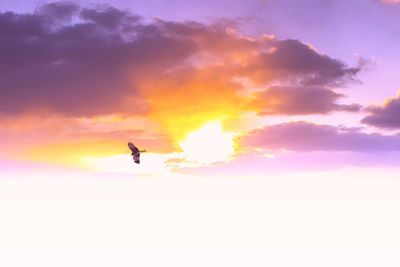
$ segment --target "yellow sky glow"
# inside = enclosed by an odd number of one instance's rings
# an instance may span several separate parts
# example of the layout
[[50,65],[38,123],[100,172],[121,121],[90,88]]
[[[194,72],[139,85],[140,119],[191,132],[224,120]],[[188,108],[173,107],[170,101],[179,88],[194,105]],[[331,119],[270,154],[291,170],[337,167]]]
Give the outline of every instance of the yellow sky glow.
[[88,168],[104,172],[119,173],[135,173],[149,175],[165,174],[170,172],[173,167],[180,166],[202,166],[211,164],[217,162],[230,160],[233,156],[235,149],[234,138],[236,134],[224,131],[220,122],[210,122],[205,124],[200,128],[189,133],[183,140],[179,142],[182,152],[166,153],[154,153],[150,152],[142,153],[140,165],[134,164],[129,154],[101,155],[87,156],[81,157],[80,163]]

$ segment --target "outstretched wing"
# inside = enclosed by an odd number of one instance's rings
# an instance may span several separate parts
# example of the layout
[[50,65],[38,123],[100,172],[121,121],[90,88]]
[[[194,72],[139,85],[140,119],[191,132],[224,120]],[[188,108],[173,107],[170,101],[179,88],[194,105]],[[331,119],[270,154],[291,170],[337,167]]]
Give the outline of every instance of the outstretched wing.
[[139,149],[132,143],[128,143],[128,146],[132,153],[132,155],[139,153]]
[[129,142],[128,145],[128,146],[132,153],[131,154],[133,157],[134,162],[138,164],[140,164],[140,152],[141,152],[133,143]]

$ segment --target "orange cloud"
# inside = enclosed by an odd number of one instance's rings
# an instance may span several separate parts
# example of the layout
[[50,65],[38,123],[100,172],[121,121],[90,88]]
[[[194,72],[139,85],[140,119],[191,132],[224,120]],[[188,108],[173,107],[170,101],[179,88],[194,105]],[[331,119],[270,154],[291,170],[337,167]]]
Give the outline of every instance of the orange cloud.
[[36,161],[57,163],[65,165],[79,165],[80,159],[90,156],[109,156],[117,154],[129,154],[126,144],[129,140],[140,144],[151,151],[161,153],[170,152],[175,150],[169,137],[162,133],[156,124],[143,117],[123,117],[113,116],[86,118],[76,118],[57,116],[50,116],[46,118],[30,115],[26,115],[21,117],[5,118],[1,120],[2,126],[0,130],[0,137],[2,148],[0,152],[0,158],[11,159],[22,159]]
[[159,79],[147,79],[140,84],[143,96],[149,101],[149,117],[165,126],[168,132],[178,140],[179,140],[189,131],[194,129],[208,121],[220,118],[233,117],[241,111],[245,100],[236,93],[241,89],[240,85],[230,80],[223,68],[213,67],[201,69],[188,68],[162,75]]

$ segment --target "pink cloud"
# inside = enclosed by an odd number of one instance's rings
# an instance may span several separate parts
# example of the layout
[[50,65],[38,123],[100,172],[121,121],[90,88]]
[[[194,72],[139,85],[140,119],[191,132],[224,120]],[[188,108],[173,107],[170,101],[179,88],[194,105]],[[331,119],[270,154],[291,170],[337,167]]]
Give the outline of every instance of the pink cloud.
[[400,0],[381,0],[381,3],[388,4],[400,4]]

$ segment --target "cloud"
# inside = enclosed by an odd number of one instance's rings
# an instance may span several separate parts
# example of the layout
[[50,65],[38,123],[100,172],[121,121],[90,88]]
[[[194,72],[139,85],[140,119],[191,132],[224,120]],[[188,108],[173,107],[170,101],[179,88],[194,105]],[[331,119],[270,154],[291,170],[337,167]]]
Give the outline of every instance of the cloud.
[[132,116],[122,117],[110,116],[86,118],[66,117],[54,115],[40,116],[27,115],[25,116],[13,116],[12,118],[4,117],[0,119],[0,141],[1,145],[0,158],[17,159],[29,159],[37,161],[39,160],[51,162],[63,162],[67,159],[74,159],[79,161],[81,157],[90,156],[124,154],[128,153],[127,142],[132,141],[155,153],[170,153],[176,151],[173,140],[164,132],[160,132],[157,124],[141,116]]
[[248,64],[248,71],[253,73],[255,79],[263,83],[273,79],[284,79],[292,84],[311,85],[332,85],[337,86],[342,85],[347,81],[352,79],[359,72],[360,68],[350,68],[340,61],[318,52],[312,47],[297,40],[288,39],[275,42],[272,49],[270,51],[257,54]]
[[400,0],[380,0],[381,3],[388,4],[400,4]]
[[273,114],[295,115],[304,114],[326,114],[333,111],[340,111],[355,112],[360,110],[360,106],[356,104],[348,105],[336,103],[338,100],[344,97],[344,95],[336,92],[333,90],[325,87],[309,86],[287,87],[282,86],[278,87],[271,87],[264,91],[254,94],[255,100],[250,105],[259,107],[259,114],[264,114],[268,115]]
[[263,91],[253,94],[254,100],[250,102],[250,106],[255,107],[259,114],[292,115],[317,114],[326,114],[335,111],[341,111],[354,112],[359,111],[361,107],[357,104],[341,104],[337,101],[346,97],[335,89],[344,86],[348,83],[355,81],[355,75],[360,71],[361,67],[350,68],[340,61],[329,57],[318,52],[310,46],[295,40],[284,40],[282,41],[277,41],[269,52],[263,52],[258,54],[255,58],[251,60],[247,67],[249,76],[260,85],[271,83],[276,85],[268,87]]
[[366,124],[381,128],[392,129],[400,129],[400,90],[397,96],[393,98],[388,98],[382,106],[372,106],[366,109],[371,113],[361,121]]
[[209,175],[225,175],[229,176],[240,175],[264,175],[269,173],[308,172],[317,172],[329,170],[337,170],[343,168],[397,168],[400,154],[400,135],[384,135],[377,133],[369,134],[361,132],[360,129],[326,125],[320,125],[307,122],[292,122],[269,126],[251,132],[237,139],[240,152],[230,161],[215,163],[209,166],[197,167],[180,167],[178,162],[174,171],[181,173],[185,173]]
[[338,127],[326,125],[321,125],[305,122],[290,122],[266,127],[253,131],[241,138],[240,142],[242,146],[247,148],[262,149],[270,151],[291,151],[302,152],[325,151],[331,151],[370,152],[377,152],[400,151],[400,136],[396,135],[384,135],[377,133],[369,134],[361,132],[357,129]]
[[[269,35],[251,37],[238,33],[233,22],[222,21],[211,24],[192,22],[175,22],[160,20],[145,21],[143,17],[110,6],[106,7],[83,8],[72,2],[57,2],[44,5],[31,14],[19,14],[11,12],[0,13],[0,71],[4,74],[0,82],[0,113],[13,114],[28,112],[54,112],[70,116],[91,116],[111,114],[147,114],[163,122],[170,121],[169,128],[176,124],[175,115],[182,119],[191,117],[197,122],[217,116],[231,116],[249,107],[249,100],[241,94],[245,86],[234,81],[237,77],[250,80],[252,85],[263,86],[274,83],[290,89],[285,91],[272,88],[264,93],[251,96],[260,98],[251,108],[260,113],[288,114],[321,113],[338,110],[354,111],[358,107],[335,103],[342,95],[333,90],[353,80],[360,68],[350,68],[340,61],[318,52],[312,47],[297,40],[279,40]],[[265,98],[279,94],[281,103],[275,107]],[[310,103],[307,94],[323,99],[320,107]],[[300,108],[288,110],[290,105]],[[305,108],[301,108],[303,100]]]
[[168,68],[183,60],[195,50],[194,44],[157,31],[157,25],[138,24],[139,18],[128,13],[113,8],[91,9],[81,9],[73,4],[61,2],[43,6],[33,14],[17,14],[10,12],[0,13],[0,34],[1,38],[0,69],[4,75],[0,82],[0,112],[13,113],[34,110],[49,109],[69,115],[91,115],[113,113],[139,113],[145,111],[145,104],[138,95],[133,78],[141,72],[150,71],[157,72],[161,67]]
[[[45,5],[39,6],[35,13],[42,16],[41,17],[40,19],[44,19],[49,18],[48,22],[52,23],[57,21],[70,20],[79,9],[79,6],[74,2],[68,2],[65,1],[61,2],[57,2],[49,3]],[[39,19],[38,16],[37,19]]]
[[134,25],[141,21],[141,17],[132,14],[127,11],[120,10],[114,7],[108,7],[100,9],[84,8],[80,13],[80,18],[90,21],[107,29],[116,29],[121,28],[125,30],[129,31],[129,27]]

